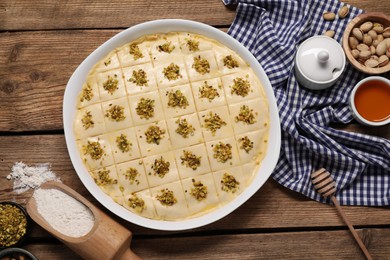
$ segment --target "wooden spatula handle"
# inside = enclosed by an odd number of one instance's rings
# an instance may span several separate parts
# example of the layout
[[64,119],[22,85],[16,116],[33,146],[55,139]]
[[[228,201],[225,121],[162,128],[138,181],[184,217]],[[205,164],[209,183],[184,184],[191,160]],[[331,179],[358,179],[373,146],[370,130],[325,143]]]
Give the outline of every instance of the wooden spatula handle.
[[365,255],[368,260],[372,260],[372,258],[368,250],[352,225],[345,215],[337,199],[332,194],[331,198],[340,215],[344,221],[347,225],[354,237],[356,241]]

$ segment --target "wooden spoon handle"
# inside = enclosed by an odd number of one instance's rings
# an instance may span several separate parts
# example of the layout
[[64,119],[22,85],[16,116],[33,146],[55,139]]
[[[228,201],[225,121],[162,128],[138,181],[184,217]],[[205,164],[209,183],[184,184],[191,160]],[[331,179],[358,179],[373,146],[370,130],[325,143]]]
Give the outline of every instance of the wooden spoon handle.
[[356,241],[365,255],[368,260],[372,260],[372,258],[368,250],[361,239],[352,225],[347,218],[342,209],[337,199],[332,194],[331,199],[336,207],[340,215],[349,228]]

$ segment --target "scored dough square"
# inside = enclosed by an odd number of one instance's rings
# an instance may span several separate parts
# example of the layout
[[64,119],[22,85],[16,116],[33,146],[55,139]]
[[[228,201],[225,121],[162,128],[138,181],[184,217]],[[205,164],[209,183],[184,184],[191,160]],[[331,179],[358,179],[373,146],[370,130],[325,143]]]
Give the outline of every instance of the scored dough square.
[[[97,184],[105,193],[111,197],[122,197],[122,192],[121,192],[117,174],[116,168],[113,164],[112,166],[105,167],[94,171],[92,172],[92,176]],[[103,184],[99,184],[99,172],[101,171],[107,171],[108,173],[108,177],[115,183]]]
[[148,42],[144,42],[142,43],[135,43],[138,47],[140,52],[142,53],[142,57],[140,57],[136,56],[130,53],[130,45],[132,44],[127,44],[117,49],[117,54],[119,59],[122,66],[123,67],[149,62],[151,61],[149,53],[149,49],[150,43]]
[[[263,141],[267,140],[268,136],[268,132],[266,128],[255,131],[241,134],[236,136],[238,150],[240,158],[241,163],[248,163],[246,162],[261,160],[265,154],[266,150],[266,143]],[[245,145],[242,145],[249,139],[253,147],[249,150],[248,148],[248,152],[244,149]],[[248,139],[243,139],[246,137]]]
[[[180,179],[173,152],[169,152],[165,153],[151,156],[144,158],[144,162],[145,170],[148,181],[150,187],[154,187],[163,184],[179,180]],[[160,176],[156,173],[154,167],[155,163],[159,164],[162,159],[165,163],[169,163],[169,171]]]
[[[160,89],[176,85],[181,85],[186,84],[189,82],[187,73],[185,65],[182,57],[178,57],[173,60],[174,61],[167,60],[159,62],[154,63],[155,69],[155,77],[156,75],[157,84]],[[179,73],[177,78],[175,80],[174,78],[170,79],[167,78],[164,73],[164,69],[170,68],[170,66],[178,66],[179,68],[178,73]]]
[[[204,144],[198,144],[200,145],[191,146],[186,148],[175,150],[175,156],[179,172],[181,179],[183,179],[200,175],[211,171],[206,149]],[[184,151],[188,151],[192,153],[194,155],[198,157],[200,156],[200,165],[196,167],[196,169],[191,168],[191,167],[186,165],[185,160],[182,160],[181,157],[185,158],[184,155]]]
[[[148,188],[148,183],[142,160],[140,158],[139,160],[135,160],[117,164],[117,168],[118,180],[120,185],[123,189],[123,196],[129,195],[135,192]],[[135,173],[134,176],[130,174]]]
[[[127,94],[131,95],[146,92],[153,91],[157,89],[157,86],[155,77],[154,73],[154,69],[151,63],[146,63],[138,65],[134,66],[128,67],[123,68],[123,70],[125,82]],[[148,83],[141,83],[133,82],[137,79],[133,76],[133,73],[142,73],[142,71],[146,74],[145,79]]]
[[[104,120],[104,115],[101,108],[101,104],[93,104],[95,105],[88,106],[81,109],[77,112],[74,124],[74,130],[76,139],[80,139],[105,133],[106,132],[106,128]],[[93,124],[87,128],[87,126],[82,121],[90,118],[92,120]]]
[[[209,157],[210,163],[210,165],[213,171],[224,169],[233,166],[238,165],[240,162],[236,145],[236,141],[235,141],[234,137],[229,137],[229,138],[207,142],[206,143],[207,152]],[[218,159],[218,155],[217,151],[214,151],[214,149],[218,149],[216,147],[221,144],[225,147],[229,145],[232,147],[229,149],[231,153],[231,158],[226,158],[222,157],[221,159]],[[217,158],[214,158],[214,155],[217,156]]]
[[[195,82],[191,82],[193,94],[198,111],[200,111],[208,109],[215,107],[222,106],[226,104],[226,101],[224,92],[221,81],[219,78],[209,79]],[[211,85],[213,91],[217,92],[216,93],[214,98],[212,98],[202,97],[201,92],[202,88],[208,90]]]
[[[153,63],[154,62],[160,62],[164,60],[172,60],[176,59],[181,56],[180,46],[179,42],[178,35],[177,33],[171,33],[167,34],[162,37],[158,37],[159,39],[150,44],[150,51]],[[169,50],[165,51],[162,49],[166,46]]]
[[[221,203],[221,204],[225,204],[229,202],[243,192],[247,186],[250,179],[250,175],[246,173],[243,172],[241,166],[236,166],[238,167],[234,167],[227,169],[218,171],[213,173],[215,183],[218,194],[219,199]],[[229,175],[232,175],[239,184],[237,186],[237,191],[236,189],[233,193],[233,190],[224,190],[222,181],[225,173]]]
[[[105,101],[114,99],[126,96],[126,92],[125,87],[123,76],[121,69],[114,69],[114,70],[103,72],[97,73],[96,76],[101,101]],[[116,84],[116,88],[111,90],[110,88],[107,88],[107,86],[111,86],[115,87],[115,83]],[[106,90],[105,88],[106,85]]]
[[[153,197],[153,200],[157,213],[160,218],[168,220],[187,217],[189,212],[187,204],[180,180],[176,182],[169,183],[157,187],[151,188],[151,192]],[[173,192],[173,195],[177,202],[171,206],[163,205],[157,198],[157,196],[161,196],[162,192],[161,191],[166,189]]]
[[[80,108],[94,104],[100,102],[100,98],[98,86],[95,76],[89,76],[86,81],[83,85],[82,89],[78,97],[79,101],[80,101],[78,104],[78,108]],[[85,91],[91,96],[89,97],[83,97],[83,92]]]
[[[211,173],[203,175],[185,179],[181,181],[183,186],[185,196],[188,203],[190,213],[193,214],[198,213],[202,211],[206,211],[218,206],[219,202],[215,184],[214,182],[213,175]],[[201,182],[207,190],[206,198],[198,200],[196,196],[196,186],[193,184],[198,182]]]
[[[230,104],[242,102],[246,102],[247,100],[256,98],[261,96],[261,92],[258,89],[262,87],[258,81],[254,79],[254,77],[251,72],[239,72],[241,73],[236,73],[227,75],[222,77],[222,84],[224,88],[225,93],[228,104]],[[249,91],[250,92],[239,95],[234,92],[232,92],[232,87],[234,84],[235,79],[236,80],[242,80],[249,83]]]
[[[129,128],[125,129],[114,132],[107,134],[109,142],[110,142],[113,155],[114,159],[116,163],[119,163],[139,158],[141,156],[138,143],[136,136],[135,129],[133,128]],[[130,147],[129,146],[129,151],[122,151],[119,147],[118,138],[120,141],[121,137],[124,137],[127,142],[129,143]]]
[[[165,114],[165,118],[170,118],[179,116],[187,114],[194,113],[196,110],[193,97],[192,94],[191,88],[189,84],[185,84],[187,85],[178,86],[161,90],[160,91],[160,95],[163,107]],[[169,101],[170,93],[176,93],[176,91],[180,91],[185,98],[187,99],[188,105],[184,107],[174,106],[176,107],[170,106],[168,105]]]
[[[269,124],[267,114],[268,116],[268,105],[265,99],[259,98],[260,99],[255,99],[231,105],[229,105],[229,109],[231,113],[231,118],[232,122],[236,122],[233,125],[235,133],[238,134],[265,128]],[[245,105],[253,115],[255,119],[255,121],[253,124],[242,121],[237,121],[236,117],[239,116],[241,108],[244,108]]]
[[[84,139],[77,142],[79,149],[81,157],[84,162],[89,168],[89,169],[93,170],[108,166],[114,164],[114,160],[112,154],[111,146],[107,135],[99,135],[101,136],[89,137]],[[101,157],[96,159],[92,158],[90,154],[85,154],[83,147],[87,147],[88,143],[89,142],[90,142],[94,144],[97,143],[102,150],[103,152]]]
[[[188,75],[191,81],[198,81],[206,79],[218,77],[220,75],[213,51],[202,51],[204,52],[199,52],[192,54],[190,54],[185,57],[185,61],[187,66],[188,71]],[[195,68],[194,60],[200,57],[203,61],[203,59],[207,60],[207,61],[209,65],[209,72],[203,73],[203,74],[198,72]]]
[[[135,127],[137,138],[142,156],[147,156],[155,154],[162,153],[168,151],[171,147],[171,142],[170,144],[169,136],[165,122],[166,121],[158,121],[158,122],[140,126],[136,127]],[[165,131],[165,133],[161,135],[161,139],[158,144],[155,142],[148,142],[147,138],[145,133],[153,126],[158,126],[161,131]]]
[[149,189],[146,189],[135,193],[136,196],[144,201],[145,208],[140,212],[136,212],[135,209],[129,206],[129,200],[132,196],[131,194],[127,195],[124,196],[124,199],[123,206],[136,214],[149,218],[156,218],[157,216],[152,197]]
[[102,72],[100,71],[106,71],[115,69],[120,68],[120,63],[117,55],[116,50],[114,50],[109,53],[106,58],[97,63],[96,67],[96,71]]
[[[134,96],[129,96],[128,99],[132,116],[133,121],[135,125],[140,125],[149,123],[157,121],[164,119],[164,115],[162,106],[158,91],[153,91],[151,92],[145,93]],[[153,100],[154,102],[153,112],[153,116],[146,118],[142,115],[138,114],[137,109],[138,105],[139,107],[142,99],[147,100]]]
[[[204,38],[199,36],[200,35],[196,35],[189,33],[185,33],[183,34],[179,34],[179,39],[182,52],[182,53],[187,54],[193,53],[201,51],[210,50],[214,47],[213,46],[209,41],[205,41],[205,39]],[[195,43],[197,43],[198,50],[190,50],[189,48],[188,41],[192,41]]]
[[[244,60],[232,51],[224,50],[223,48],[219,48],[219,51],[215,53],[216,57],[216,60],[221,74],[229,74],[237,72],[248,66]],[[228,66],[224,60],[225,59],[230,56],[231,56],[232,59],[237,62],[238,67],[232,66],[234,67],[228,67]]]
[[[202,130],[199,122],[198,115],[195,113],[192,114],[183,116],[176,118],[172,118],[167,120],[167,125],[171,139],[172,147],[173,149],[192,145],[197,144],[201,142],[203,142]],[[182,120],[186,120],[186,121],[190,127],[190,125],[194,128],[193,134],[189,134],[185,137],[177,132],[176,132],[179,128],[179,124]]]
[[[228,137],[234,135],[233,129],[229,114],[229,110],[224,106],[220,107],[219,107],[204,111],[199,112],[199,116],[201,125],[202,127],[203,135],[206,141],[214,140]],[[206,128],[206,120],[207,120],[215,116],[216,115],[220,117],[220,118],[225,124],[220,127],[222,128],[216,130],[214,133],[210,130]]]
[[[127,98],[123,97],[118,99],[107,101],[102,103],[102,109],[104,116],[105,123],[107,132],[115,131],[115,130],[127,128],[133,126],[132,118],[131,116]],[[119,119],[119,121],[115,120],[110,117],[110,110],[115,108],[113,107],[123,109],[123,115],[124,119]]]

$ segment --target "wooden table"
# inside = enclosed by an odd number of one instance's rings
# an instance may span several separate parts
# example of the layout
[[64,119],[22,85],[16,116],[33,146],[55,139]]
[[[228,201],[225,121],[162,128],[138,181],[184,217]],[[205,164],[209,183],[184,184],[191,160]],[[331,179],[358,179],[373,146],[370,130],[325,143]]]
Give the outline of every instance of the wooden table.
[[[96,205],[103,208],[84,188],[72,166],[65,143],[62,120],[62,102],[65,86],[72,73],[83,59],[106,40],[129,26],[149,20],[163,18],[185,18],[206,23],[226,31],[236,15],[234,8],[226,8],[220,0],[173,1],[169,0],[94,1],[2,0],[0,6],[0,199],[24,203],[30,194],[15,195],[12,191],[12,183],[5,179],[14,163],[20,161],[31,164],[48,162],[52,164],[52,169],[64,183],[74,188]],[[261,190],[236,211],[216,223],[200,228],[183,232],[161,232],[140,227],[113,217],[134,232],[132,249],[145,259],[223,259],[364,259],[359,247],[333,207],[316,202],[287,189],[270,179]],[[346,213],[362,237],[374,259],[390,259],[390,207],[344,207]],[[41,259],[78,259],[77,255],[35,224],[28,243],[23,246]],[[366,0],[349,0],[345,2],[370,11],[380,11],[390,14],[389,0],[376,1]],[[337,128],[390,138],[390,127],[367,128],[353,123]]]

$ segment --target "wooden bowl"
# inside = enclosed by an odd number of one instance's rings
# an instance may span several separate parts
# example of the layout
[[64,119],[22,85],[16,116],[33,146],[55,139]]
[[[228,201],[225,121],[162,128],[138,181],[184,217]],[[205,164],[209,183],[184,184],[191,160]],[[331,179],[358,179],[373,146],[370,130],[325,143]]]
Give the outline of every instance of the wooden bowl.
[[377,22],[383,24],[384,28],[390,27],[390,17],[383,13],[377,12],[367,12],[369,13],[364,13],[354,18],[347,26],[343,34],[342,43],[344,51],[350,63],[357,69],[365,73],[375,75],[385,73],[390,71],[390,62],[385,66],[381,67],[371,68],[365,66],[356,60],[352,55],[348,40],[354,27],[358,27],[362,24],[367,21]]

